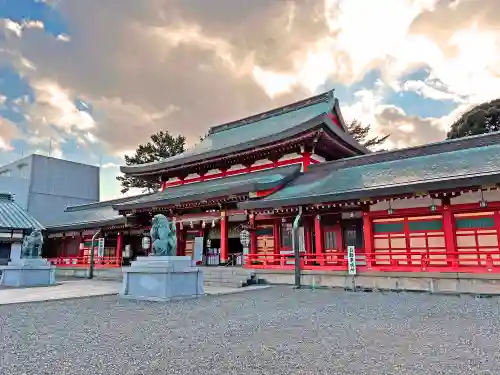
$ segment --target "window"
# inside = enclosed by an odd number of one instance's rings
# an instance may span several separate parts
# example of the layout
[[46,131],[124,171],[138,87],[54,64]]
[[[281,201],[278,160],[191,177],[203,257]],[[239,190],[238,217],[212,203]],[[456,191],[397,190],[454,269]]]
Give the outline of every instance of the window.
[[282,223],[281,226],[281,230],[280,232],[281,236],[280,240],[281,247],[286,248],[292,248],[293,244],[292,243],[292,235],[293,237],[292,224],[290,223]]
[[324,248],[327,249],[335,249],[337,248],[336,233],[335,231],[330,230],[324,232]]
[[477,218],[465,218],[457,219],[456,222],[456,228],[459,229],[477,229],[494,228],[495,224],[494,223],[494,218],[492,217],[481,217]]

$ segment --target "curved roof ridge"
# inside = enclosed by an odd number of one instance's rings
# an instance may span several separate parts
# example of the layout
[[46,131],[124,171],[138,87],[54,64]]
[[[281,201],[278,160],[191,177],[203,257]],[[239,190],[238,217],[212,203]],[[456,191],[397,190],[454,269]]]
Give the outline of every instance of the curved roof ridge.
[[251,115],[244,118],[211,127],[209,129],[208,133],[209,135],[232,129],[275,116],[284,114],[322,102],[332,101],[334,98],[334,89],[330,90],[314,96],[303,99],[299,101],[276,108],[271,109],[267,111]]
[[459,150],[471,148],[489,146],[495,144],[500,144],[500,132],[495,132],[448,140],[441,141],[417,146],[413,146],[405,148],[370,153],[362,155],[311,165],[309,170],[320,170],[326,168],[330,169],[336,167],[340,169],[370,164],[374,164],[384,162],[402,159],[406,159],[440,153],[446,153]]
[[134,200],[154,193],[148,193],[144,194],[140,194],[133,196],[118,198],[113,199],[109,200],[90,203],[78,205],[68,206],[64,212],[72,212],[95,208],[100,208],[108,206],[112,207],[113,204],[125,203],[126,201]]

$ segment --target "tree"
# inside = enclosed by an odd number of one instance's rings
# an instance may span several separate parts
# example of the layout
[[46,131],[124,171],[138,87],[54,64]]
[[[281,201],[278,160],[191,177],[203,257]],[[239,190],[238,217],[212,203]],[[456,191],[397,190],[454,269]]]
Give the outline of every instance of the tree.
[[[133,156],[125,155],[125,162],[127,166],[156,162],[173,156],[181,153],[185,151],[185,144],[186,138],[180,135],[176,137],[172,136],[168,131],[161,131],[152,135],[150,142],[138,146]],[[132,188],[139,188],[146,192],[154,192],[159,190],[161,186],[160,182],[147,181],[129,176],[116,176],[117,180],[120,181],[122,187],[121,191],[123,194],[127,192]]]
[[383,144],[388,138],[391,134],[378,137],[369,138],[368,136],[372,125],[364,125],[357,120],[353,120],[347,127],[348,131],[353,137],[353,138],[366,148],[371,148],[371,147]]
[[447,135],[447,139],[452,139],[481,134],[500,131],[500,99],[497,99],[490,102],[483,103],[473,108],[465,113],[456,121],[452,125]]

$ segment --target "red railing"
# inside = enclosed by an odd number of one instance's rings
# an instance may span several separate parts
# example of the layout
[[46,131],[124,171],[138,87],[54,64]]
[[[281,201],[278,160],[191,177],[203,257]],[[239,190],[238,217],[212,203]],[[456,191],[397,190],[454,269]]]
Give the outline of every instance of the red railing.
[[[84,256],[80,257],[68,257],[48,258],[47,260],[57,267],[88,267],[90,263],[90,256]],[[100,257],[98,256],[94,258],[94,268],[117,268],[121,267],[122,258],[116,257]]]
[[[441,251],[420,253],[412,252],[378,252],[374,254],[356,254],[357,266],[357,271],[362,272],[376,271],[383,272],[434,272],[489,273],[500,273],[500,248],[493,251],[484,252],[470,251],[463,251],[451,253],[446,253]],[[301,253],[301,270],[347,271],[348,267],[347,254],[333,253],[329,254]],[[244,268],[293,270],[295,266],[294,254],[248,254],[245,259]]]

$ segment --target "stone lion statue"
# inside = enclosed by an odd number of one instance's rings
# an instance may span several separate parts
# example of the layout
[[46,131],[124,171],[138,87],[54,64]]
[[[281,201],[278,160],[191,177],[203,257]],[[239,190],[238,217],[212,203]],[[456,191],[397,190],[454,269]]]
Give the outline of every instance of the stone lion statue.
[[152,239],[152,255],[157,256],[176,256],[177,239],[176,236],[176,228],[175,223],[171,221],[165,216],[161,214],[158,214],[153,217],[151,230],[150,231],[150,235]]
[[40,229],[35,229],[28,235],[24,235],[21,251],[21,258],[41,258],[41,253],[43,242],[43,237]]

